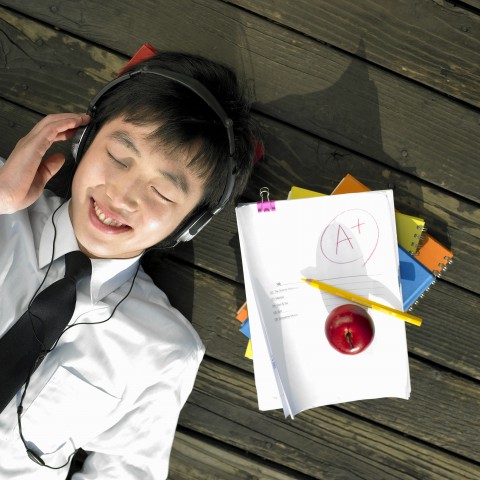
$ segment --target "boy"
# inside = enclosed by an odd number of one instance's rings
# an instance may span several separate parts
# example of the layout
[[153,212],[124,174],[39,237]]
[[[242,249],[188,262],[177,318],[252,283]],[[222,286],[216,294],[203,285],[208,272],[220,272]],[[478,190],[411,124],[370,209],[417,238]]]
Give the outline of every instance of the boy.
[[[26,311],[37,290],[42,290],[64,276],[66,253],[78,249],[91,259],[91,275],[77,282],[75,311],[68,327],[26,383],[0,413],[0,478],[44,479],[65,478],[72,454],[80,447],[89,453],[82,470],[73,479],[165,479],[178,416],[191,390],[204,348],[197,334],[138,265],[145,250],[158,244],[166,246],[189,239],[197,230],[188,226],[211,215],[227,197],[234,198],[242,191],[250,174],[253,154],[253,137],[248,106],[231,71],[200,57],[165,52],[147,60],[132,69],[148,69],[109,88],[96,102],[91,115],[60,114],[47,116],[19,142],[0,172],[0,268],[0,340]],[[42,188],[64,163],[61,154],[40,161],[51,144],[71,138],[78,128],[88,126],[90,133],[86,146],[82,137],[71,189],[71,198],[67,203]],[[182,84],[183,75],[197,80],[212,93],[234,125],[224,124],[218,112],[196,90]],[[229,156],[233,157],[235,176],[231,176]],[[170,78],[164,72],[176,72],[181,80]]]

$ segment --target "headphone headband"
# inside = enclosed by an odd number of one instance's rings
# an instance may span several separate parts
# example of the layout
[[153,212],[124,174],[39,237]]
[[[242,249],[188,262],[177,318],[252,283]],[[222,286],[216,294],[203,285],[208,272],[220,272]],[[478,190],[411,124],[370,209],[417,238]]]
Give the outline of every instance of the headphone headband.
[[90,102],[87,112],[90,116],[95,116],[96,105],[102,96],[117,85],[139,74],[145,73],[157,75],[171,80],[181,84],[192,91],[205,101],[207,104],[217,115],[226,129],[229,143],[229,155],[233,157],[235,151],[235,147],[233,127],[233,121],[229,118],[221,105],[209,90],[200,82],[192,77],[179,73],[168,70],[157,68],[151,68],[146,65],[141,68],[132,70],[118,77],[103,87]]
[[[235,149],[235,143],[233,127],[233,122],[228,116],[222,106],[209,90],[200,82],[192,77],[183,74],[160,68],[153,68],[145,65],[140,68],[133,69],[121,75],[107,84],[97,93],[88,106],[87,113],[94,119],[98,101],[109,91],[117,85],[140,74],[151,74],[166,78],[178,83],[191,90],[207,104],[218,116],[226,130],[229,148],[229,154],[227,158],[227,179],[224,190],[220,199],[215,207],[204,209],[194,216],[187,226],[183,227],[180,231],[173,234],[171,240],[175,243],[171,246],[176,246],[178,243],[188,241],[201,231],[208,222],[225,207],[231,197],[235,183],[237,171],[234,159]],[[78,132],[72,143],[72,152],[75,160],[79,161],[88,142],[93,125],[91,124]]]

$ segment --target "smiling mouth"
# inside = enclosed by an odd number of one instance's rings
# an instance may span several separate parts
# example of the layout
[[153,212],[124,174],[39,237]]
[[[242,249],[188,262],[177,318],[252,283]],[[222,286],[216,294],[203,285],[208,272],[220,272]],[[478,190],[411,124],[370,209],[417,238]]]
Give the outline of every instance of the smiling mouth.
[[121,228],[122,227],[126,227],[130,228],[129,226],[107,216],[98,206],[95,200],[93,200],[93,207],[96,217],[105,225],[111,227]]

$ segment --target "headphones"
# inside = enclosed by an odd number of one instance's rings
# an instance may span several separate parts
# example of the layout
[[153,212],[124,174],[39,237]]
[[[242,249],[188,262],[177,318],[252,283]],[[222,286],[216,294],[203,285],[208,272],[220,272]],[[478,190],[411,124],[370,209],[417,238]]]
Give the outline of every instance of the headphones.
[[[226,129],[229,146],[229,154],[227,158],[228,173],[227,180],[221,198],[215,206],[209,208],[205,207],[198,212],[176,231],[167,238],[173,242],[172,247],[192,239],[209,223],[211,219],[223,209],[230,199],[236,181],[237,171],[234,159],[235,149],[233,122],[227,115],[220,103],[204,85],[192,77],[165,69],[144,66],[139,69],[135,69],[124,74],[111,81],[98,92],[88,106],[87,113],[94,119],[98,102],[106,93],[120,83],[141,74],[153,74],[176,82],[191,90],[205,102],[217,115]],[[72,152],[75,162],[78,163],[93,138],[95,131],[94,125],[90,124],[78,130],[72,141]]]

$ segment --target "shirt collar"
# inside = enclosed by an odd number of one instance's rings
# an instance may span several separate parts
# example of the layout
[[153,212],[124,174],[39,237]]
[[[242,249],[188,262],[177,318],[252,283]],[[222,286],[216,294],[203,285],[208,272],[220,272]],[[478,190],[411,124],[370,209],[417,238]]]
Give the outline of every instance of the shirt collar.
[[[79,250],[78,244],[68,211],[69,200],[52,214],[46,223],[41,235],[38,258],[39,266],[40,270],[52,261],[52,246],[54,243],[53,261],[72,251]],[[90,290],[91,300],[94,304],[98,302],[118,288],[133,275],[136,270],[141,255],[126,259],[92,259],[92,274],[90,284]],[[52,222],[52,217],[55,224],[55,229]]]

